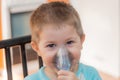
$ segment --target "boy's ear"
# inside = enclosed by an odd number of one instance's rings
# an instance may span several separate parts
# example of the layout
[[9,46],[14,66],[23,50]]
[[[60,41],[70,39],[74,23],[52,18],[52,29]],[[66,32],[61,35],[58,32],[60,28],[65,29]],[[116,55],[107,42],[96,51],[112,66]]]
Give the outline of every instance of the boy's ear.
[[85,39],[85,34],[84,34],[80,37],[81,39],[81,43],[82,45]]
[[37,42],[31,41],[31,45],[34,51],[36,51],[39,56],[41,56],[40,52],[39,47],[36,43]]
[[33,41],[31,41],[31,45],[34,51],[36,51],[38,53],[39,52],[39,48],[37,44]]

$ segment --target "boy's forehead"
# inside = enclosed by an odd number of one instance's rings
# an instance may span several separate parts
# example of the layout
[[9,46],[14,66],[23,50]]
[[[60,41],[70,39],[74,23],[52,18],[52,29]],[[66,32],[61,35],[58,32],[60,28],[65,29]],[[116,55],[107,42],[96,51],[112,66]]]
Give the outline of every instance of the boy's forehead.
[[41,30],[41,32],[45,32],[54,31],[52,32],[60,31],[60,32],[64,30],[69,31],[74,31],[76,29],[72,26],[67,24],[46,24],[45,26],[44,24]]
[[48,30],[56,30],[54,31],[59,30],[59,31],[66,28],[69,29],[67,30],[76,29],[75,26],[67,24],[66,22],[66,24],[64,23],[59,24],[61,23],[57,24],[45,24],[41,26],[39,27],[41,27],[40,30],[42,32]]
[[47,26],[43,26],[45,27],[43,28],[39,35],[40,39],[46,39],[46,41],[49,40],[55,40],[55,38],[59,39],[60,38],[65,39],[74,38],[76,34],[77,35],[78,35],[76,31],[73,27],[68,25],[64,26],[59,27],[61,28],[55,28],[58,26],[48,25]]

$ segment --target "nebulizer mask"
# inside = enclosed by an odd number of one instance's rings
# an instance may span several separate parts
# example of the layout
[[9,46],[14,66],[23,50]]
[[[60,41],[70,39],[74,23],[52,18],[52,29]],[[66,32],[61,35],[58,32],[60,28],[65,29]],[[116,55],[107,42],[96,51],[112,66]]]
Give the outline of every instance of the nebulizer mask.
[[[70,55],[71,55],[68,50],[67,50],[65,46],[63,46],[59,48],[56,56],[56,67],[60,70],[68,70],[69,71],[71,67],[72,63]],[[78,77],[79,80],[85,80],[83,73],[81,73]]]
[[65,46],[63,46],[59,48],[56,56],[56,67],[60,70],[70,70],[71,65],[71,61],[69,55],[70,55],[68,51]]

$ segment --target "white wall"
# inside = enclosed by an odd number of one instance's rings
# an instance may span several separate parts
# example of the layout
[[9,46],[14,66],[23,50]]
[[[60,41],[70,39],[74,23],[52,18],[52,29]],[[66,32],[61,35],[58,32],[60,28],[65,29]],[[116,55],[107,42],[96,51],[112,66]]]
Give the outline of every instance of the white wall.
[[119,35],[120,37],[119,31],[120,33],[119,16],[120,12],[119,11],[119,0],[71,0],[71,4],[76,8],[80,15],[83,27],[86,35],[86,39],[84,44],[82,54],[81,61],[85,63],[93,66],[100,70],[110,74],[116,77],[120,76],[120,68],[119,70],[120,64],[119,59],[120,57],[119,52],[120,54],[120,49],[119,51],[120,45],[120,40]]
[[2,39],[6,39],[11,38],[11,30],[10,21],[10,17],[9,8],[7,6],[6,0],[2,0]]

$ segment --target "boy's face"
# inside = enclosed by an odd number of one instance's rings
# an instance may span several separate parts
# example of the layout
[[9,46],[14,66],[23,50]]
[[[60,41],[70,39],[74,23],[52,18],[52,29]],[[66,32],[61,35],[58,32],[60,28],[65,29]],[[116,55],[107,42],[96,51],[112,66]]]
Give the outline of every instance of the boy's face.
[[35,43],[32,43],[33,46],[33,49],[37,51],[38,55],[40,55],[41,56],[43,61],[47,68],[48,67],[53,69],[51,70],[56,70],[56,66],[54,65],[56,65],[55,61],[55,57],[60,47],[64,45],[67,50],[68,50],[70,55],[71,55],[72,59],[71,57],[72,61],[71,59],[72,63],[74,61],[79,62],[80,57],[81,53],[82,52],[80,52],[82,48],[82,44],[84,40],[84,38],[79,38],[81,37],[77,34],[76,29],[71,26],[67,25],[63,25],[59,26],[62,28],[55,28],[55,25],[47,25],[41,30],[43,31],[39,33],[39,37],[40,39],[38,44],[37,45],[33,45]]

